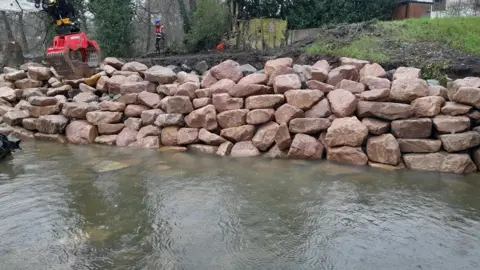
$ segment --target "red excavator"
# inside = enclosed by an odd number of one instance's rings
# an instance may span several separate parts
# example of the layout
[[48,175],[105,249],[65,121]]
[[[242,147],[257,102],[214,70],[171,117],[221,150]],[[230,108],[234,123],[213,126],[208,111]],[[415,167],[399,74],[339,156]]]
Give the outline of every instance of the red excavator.
[[90,76],[93,74],[95,68],[99,66],[101,61],[101,53],[100,48],[96,41],[88,39],[85,33],[81,32],[78,24],[75,18],[75,11],[73,5],[72,0],[34,0],[35,8],[41,8],[52,17],[56,26],[57,36],[54,37],[53,46],[47,49],[47,60],[59,75],[67,79],[75,79]]

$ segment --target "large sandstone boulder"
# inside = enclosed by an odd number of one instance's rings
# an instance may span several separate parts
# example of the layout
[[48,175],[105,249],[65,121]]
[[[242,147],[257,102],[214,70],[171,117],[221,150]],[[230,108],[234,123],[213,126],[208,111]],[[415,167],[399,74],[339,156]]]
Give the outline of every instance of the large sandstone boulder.
[[143,105],[134,104],[130,104],[126,106],[124,113],[126,117],[140,117],[143,111],[149,110],[149,108],[147,106]]
[[468,105],[461,104],[454,102],[446,102],[444,106],[441,109],[442,114],[453,116],[464,115],[468,114],[472,109],[472,107]]
[[232,60],[226,60],[218,65],[211,68],[210,72],[214,78],[215,77],[217,80],[226,79],[230,79],[234,81],[236,84],[241,79],[243,78],[243,74],[238,63]]
[[390,80],[383,78],[368,76],[361,78],[360,82],[366,85],[370,90],[383,89],[390,89],[391,85],[392,84]]
[[353,117],[335,119],[327,131],[326,137],[325,139],[328,147],[343,146],[361,146],[363,142],[364,142],[368,135],[368,129],[363,123],[359,121],[357,117],[353,116]]
[[391,125],[393,135],[397,138],[427,138],[431,136],[432,132],[432,123],[431,119],[427,118],[418,118],[420,119],[415,119],[397,120],[392,122]]
[[242,109],[243,107],[244,102],[243,98],[235,98],[226,93],[223,93],[219,94],[214,94],[212,98],[212,103],[215,107],[218,112],[225,112],[223,111]]
[[247,124],[255,125],[262,124],[263,124],[272,120],[273,120],[274,116],[274,109],[254,109],[256,110],[252,110],[247,113],[246,120]]
[[69,121],[70,120],[62,115],[47,115],[45,116],[40,116],[36,122],[36,129],[40,132],[50,134],[60,134],[64,133],[64,131]]
[[361,93],[362,94],[356,95],[361,99],[359,100],[372,101],[388,101],[390,93],[390,89],[386,88],[382,88],[384,89],[378,89],[366,91]]
[[260,151],[254,145],[251,141],[240,141],[242,142],[238,142],[232,147],[230,155],[232,157],[249,157],[258,156],[260,155]]
[[105,65],[109,65],[119,70],[122,69],[122,68],[125,63],[126,62],[122,60],[114,57],[107,57],[104,59],[104,63]]
[[268,76],[272,74],[274,70],[281,66],[292,67],[293,63],[293,59],[291,58],[278,58],[276,59],[267,61],[265,64],[264,70],[266,75]]
[[56,105],[50,106],[40,106],[26,105],[25,108],[29,113],[29,115],[33,117],[37,117],[37,118],[44,115],[48,115],[55,114],[59,112],[60,112],[60,106]]
[[277,146],[282,150],[287,150],[289,149],[292,142],[292,139],[289,130],[288,126],[285,124],[281,124],[278,129],[274,139]]
[[133,62],[128,62],[124,64],[121,68],[122,71],[128,71],[141,73],[145,72],[148,68],[145,64],[135,61],[131,61]]
[[136,148],[153,149],[157,149],[161,146],[159,137],[157,136],[148,136],[140,139],[138,139],[134,142],[128,145],[129,147]]
[[421,70],[417,68],[407,67],[398,67],[393,76],[393,79],[396,80],[401,80],[403,79],[408,80],[412,80],[421,78]]
[[480,144],[480,133],[473,131],[463,132],[465,133],[451,134],[447,134],[439,135],[439,139],[441,140],[443,148],[448,152],[457,152],[462,151],[479,146]]
[[187,82],[185,83],[180,85],[175,95],[182,96],[187,96],[192,100],[196,98],[196,94],[195,93],[200,87],[200,83],[192,82]]
[[466,116],[455,116],[439,115],[434,118],[433,119],[433,123],[435,127],[436,130],[440,133],[457,133],[462,132],[469,129],[470,127],[471,121],[470,123],[470,118]]
[[157,120],[153,123],[158,127],[175,126],[180,126],[180,127],[185,125],[184,116],[181,114],[159,114],[156,119]]
[[156,89],[156,92],[162,96],[174,96],[178,91],[178,84],[167,84],[163,85],[159,85]]
[[358,165],[366,165],[368,162],[368,158],[366,154],[362,150],[360,147],[343,146],[341,147],[328,148],[327,153],[327,160],[334,162],[345,164]]
[[252,143],[260,150],[262,151],[266,151],[274,142],[275,136],[278,130],[279,126],[277,123],[273,122],[269,122],[269,123],[264,124],[259,127],[255,135],[252,139]]
[[76,120],[78,121],[73,121],[67,126],[65,130],[67,139],[70,143],[77,144],[88,144],[93,143],[98,135],[97,128],[93,125],[83,120]]
[[291,144],[290,148],[288,152],[288,158],[305,159],[321,159],[324,151],[324,146],[317,140],[313,137],[303,134],[296,134]]
[[259,95],[255,96],[247,97],[245,101],[245,108],[252,110],[255,109],[263,109],[274,108],[285,102],[285,98],[284,95],[278,94],[274,94],[270,95]]
[[341,65],[350,65],[354,66],[359,70],[361,70],[366,64],[370,64],[369,63],[368,61],[352,58],[345,57],[341,57],[340,60]]
[[7,124],[11,126],[14,126],[21,125],[22,121],[24,118],[28,118],[29,116],[28,112],[23,110],[14,109],[6,112],[3,116],[3,121]]
[[207,130],[203,128],[199,131],[198,135],[198,139],[206,144],[210,145],[219,146],[224,143],[228,141],[222,137]]
[[400,151],[404,153],[431,153],[440,151],[442,144],[440,140],[426,139],[400,139],[396,140],[398,141],[400,147]]
[[105,100],[101,102],[100,101],[99,106],[100,110],[105,111],[118,112],[122,112],[125,110],[126,106],[126,104],[121,102],[111,101]]
[[141,116],[142,124],[145,125],[150,125],[154,123],[159,115],[165,113],[160,109],[152,109],[150,110],[146,110],[142,112]]
[[113,124],[109,124],[105,123],[103,124],[99,124],[98,127],[98,133],[104,135],[115,135],[121,132],[125,126],[125,124],[121,123]]
[[373,118],[364,118],[363,120],[362,118],[362,123],[366,126],[370,134],[375,135],[380,135],[386,133],[390,130],[390,122],[377,119]]
[[0,98],[1,98],[7,101],[14,102],[17,98],[15,92],[15,90],[11,88],[7,87],[0,87]]
[[304,111],[293,106],[289,104],[284,104],[278,108],[275,112],[275,118],[277,123],[281,125],[284,124],[288,124],[292,119],[305,117],[304,116]]
[[395,138],[392,134],[385,134],[369,138],[367,142],[367,154],[370,160],[380,163],[392,165],[399,165],[401,158],[401,154],[399,144]]
[[120,112],[108,112],[96,111],[86,112],[86,118],[88,122],[93,124],[96,125],[103,123],[119,123],[122,118],[122,113]]
[[206,106],[210,104],[212,104],[212,98],[204,97],[202,98],[197,98],[192,101],[192,102],[194,109],[198,109]]
[[248,75],[242,79],[237,83],[241,85],[246,84],[263,84],[263,85],[267,84],[268,80],[268,75],[259,73],[256,73]]
[[161,97],[157,94],[144,91],[144,92],[139,93],[138,97],[137,95],[137,100],[139,103],[154,109],[156,109],[160,108],[161,102]]
[[28,77],[35,80],[42,81],[46,81],[50,79],[53,75],[49,67],[42,67],[30,66],[32,67],[28,67]]
[[309,110],[305,111],[305,117],[310,118],[324,118],[329,117],[332,113],[331,114],[330,104],[328,100],[329,99],[322,99],[312,107]]
[[[128,78],[125,78],[126,81],[122,83],[119,87],[120,91],[119,93],[124,94],[132,94],[136,93],[137,94],[143,92],[150,92],[148,88],[149,88],[149,82],[145,81],[128,81]],[[118,92],[112,90],[113,85],[112,80],[115,76],[109,79],[109,92],[117,94]]]
[[231,88],[235,86],[235,82],[233,80],[227,79],[221,79],[213,84],[207,88],[212,94],[219,93],[228,93]]
[[58,101],[58,99],[54,97],[36,96],[32,96],[28,98],[28,102],[32,105],[37,106],[48,106],[57,105]]
[[210,71],[209,70],[205,76],[204,75],[202,82],[201,80],[201,85],[203,88],[207,88],[209,87],[218,81],[215,77],[214,78]]
[[61,143],[66,143],[68,142],[67,138],[63,135],[59,134],[47,134],[38,132],[34,134],[34,136],[36,140],[53,141]]
[[[89,112],[95,111],[95,108],[91,106],[87,103],[69,102],[63,104],[62,109],[62,115],[69,118],[80,119],[86,119],[86,114]],[[121,112],[120,115],[119,120],[121,117]]]
[[243,98],[256,95],[269,94],[273,93],[273,92],[270,87],[264,85],[254,84],[238,84],[231,87],[228,91],[228,92],[232,97],[236,97]]
[[139,131],[126,127],[117,135],[116,141],[116,145],[120,147],[126,147],[135,142],[136,142],[136,139],[138,132]]
[[392,87],[390,93],[390,98],[393,100],[403,102],[410,102],[418,98],[425,97],[429,95],[429,88],[427,82],[421,79],[398,79],[393,82]]
[[429,96],[438,96],[442,97],[446,100],[449,100],[447,91],[445,87],[438,85],[429,85]]
[[125,127],[139,131],[142,126],[142,122],[140,118],[130,117],[124,121]]
[[443,97],[435,96],[428,96],[426,97],[418,98],[414,100],[411,104],[415,112],[415,115],[419,117],[433,117],[439,114],[443,105],[445,104],[445,101]]
[[451,100],[456,102],[465,104],[473,106],[478,109],[480,109],[480,88],[468,87],[461,87],[456,91],[455,91],[453,95]]
[[42,81],[40,81],[28,78],[23,78],[25,79],[18,80],[14,82],[15,87],[20,89],[35,88],[41,87],[43,85]]
[[83,92],[78,94],[73,98],[74,103],[75,102],[83,102],[88,103],[96,101],[100,100],[98,99],[100,98],[91,92]]
[[199,142],[198,132],[199,134],[199,132],[197,128],[180,128],[177,133],[177,141],[178,145],[185,145]]
[[23,119],[22,120],[22,125],[25,129],[33,131],[36,131],[36,123],[38,119],[39,118],[25,118]]
[[180,113],[185,114],[189,113],[193,111],[193,106],[190,99],[188,97],[184,96],[168,96],[161,100],[161,109],[168,113]]
[[298,108],[302,110],[307,110],[309,109],[321,99],[324,95],[321,91],[317,90],[312,90],[307,89],[303,90],[290,90],[284,93],[287,103]]
[[468,154],[450,154],[442,152],[438,153],[418,154],[405,154],[403,158],[408,169],[427,171],[439,172],[454,173],[471,173],[477,171],[477,168],[473,162]]
[[[13,71],[6,73],[5,74],[4,79],[10,81],[14,82],[22,79],[27,78],[27,73],[23,70],[15,70],[17,71]],[[5,73],[5,70],[4,71]]]
[[227,142],[222,143],[218,148],[216,154],[216,155],[224,157],[225,156],[229,156],[233,147],[233,143],[227,141]]
[[98,144],[103,144],[112,146],[115,145],[117,139],[117,135],[101,135],[96,137],[94,142]]
[[253,137],[255,132],[255,127],[251,125],[243,125],[243,126],[227,128],[220,131],[220,136],[234,142],[246,141],[250,141]]
[[68,94],[72,89],[73,88],[69,85],[64,85],[59,87],[53,88],[49,88],[47,91],[47,96],[53,96],[62,95],[64,96]]
[[178,127],[170,126],[171,127],[166,127],[162,129],[161,134],[161,143],[166,146],[177,146],[178,144],[177,140],[178,136],[178,132],[179,128]]
[[218,151],[218,147],[209,145],[197,144],[193,144],[188,146],[188,149],[193,152],[201,153],[206,154],[214,154]]
[[360,77],[372,76],[373,77],[379,77],[386,78],[387,76],[387,74],[383,67],[376,63],[372,63],[374,64],[366,64],[360,71]]
[[357,107],[357,115],[362,118],[367,117],[376,117],[387,120],[393,120],[409,118],[414,115],[414,111],[411,105],[397,103],[381,102],[359,101]]
[[311,78],[316,81],[323,82],[327,81],[329,72],[331,68],[329,63],[325,60],[322,60],[318,61],[312,66],[311,71]]
[[351,92],[341,89],[337,89],[332,91],[327,95],[330,105],[332,111],[336,116],[341,117],[347,117],[353,115],[357,107],[358,102],[355,96]]
[[311,80],[306,82],[308,89],[314,89],[322,91],[324,94],[328,94],[331,91],[335,90],[336,88],[335,86],[329,85],[329,84],[314,80]]
[[298,75],[296,74],[288,74],[284,75],[281,75],[276,77],[273,83],[274,91],[277,94],[284,94],[286,91],[296,89],[300,89],[301,87],[301,81]]
[[330,127],[331,123],[330,119],[324,118],[297,118],[292,120],[291,120],[289,124],[289,129],[291,133],[295,133],[314,134],[324,131],[325,131]]
[[343,80],[346,79],[346,80],[359,81],[360,77],[358,71],[356,67],[352,65],[343,65],[339,67],[334,69],[329,72],[328,77],[327,83],[335,86]]
[[204,128],[210,131],[214,130],[218,128],[217,116],[215,108],[213,105],[209,105],[193,111],[185,117],[185,121],[187,125],[192,128]]
[[358,94],[363,92],[364,90],[365,92],[365,86],[363,83],[349,80],[342,80],[337,86],[337,88],[341,89],[346,90],[354,94]]
[[160,128],[157,127],[157,126],[151,125],[141,127],[137,134],[137,140],[143,139],[143,138],[151,136],[156,136],[156,137],[160,136]]
[[244,109],[237,109],[235,110],[225,111],[218,114],[217,116],[217,120],[220,126],[220,127],[225,128],[236,127],[247,124],[246,123],[246,116],[249,111],[250,110]]
[[169,84],[174,82],[177,78],[176,74],[169,68],[160,66],[153,66],[145,71],[144,70],[145,80],[152,82],[154,82],[164,84]]

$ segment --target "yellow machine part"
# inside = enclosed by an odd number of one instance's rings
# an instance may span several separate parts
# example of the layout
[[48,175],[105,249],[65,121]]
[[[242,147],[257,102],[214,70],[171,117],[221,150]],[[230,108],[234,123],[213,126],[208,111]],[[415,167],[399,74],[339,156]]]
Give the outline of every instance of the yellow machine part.
[[71,20],[68,18],[63,18],[65,19],[57,20],[56,22],[57,26],[63,25],[66,24],[71,24]]

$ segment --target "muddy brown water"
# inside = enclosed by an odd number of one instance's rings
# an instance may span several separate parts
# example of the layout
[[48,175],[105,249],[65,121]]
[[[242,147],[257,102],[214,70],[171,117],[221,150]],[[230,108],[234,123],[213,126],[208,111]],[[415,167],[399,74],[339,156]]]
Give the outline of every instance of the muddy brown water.
[[177,153],[162,153],[155,150],[137,150],[98,146],[78,146],[37,142],[23,144],[23,151],[15,153],[14,158],[0,163],[0,269],[380,269],[480,269],[480,175],[463,176],[406,171],[394,172],[336,165],[326,162],[312,162],[257,159],[233,159]]

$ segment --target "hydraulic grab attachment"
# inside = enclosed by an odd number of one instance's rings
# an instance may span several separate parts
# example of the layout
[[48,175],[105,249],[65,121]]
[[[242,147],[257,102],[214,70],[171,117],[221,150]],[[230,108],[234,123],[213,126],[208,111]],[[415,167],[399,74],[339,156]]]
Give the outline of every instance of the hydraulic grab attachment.
[[75,15],[72,0],[34,0],[36,8],[41,8],[45,11],[53,18],[56,25],[57,35],[54,39],[53,46],[47,49],[47,60],[59,75],[67,79],[73,79],[91,76],[95,68],[99,66],[101,61],[101,51],[99,46],[96,41],[88,39],[85,33],[80,32],[79,28],[74,19]]

